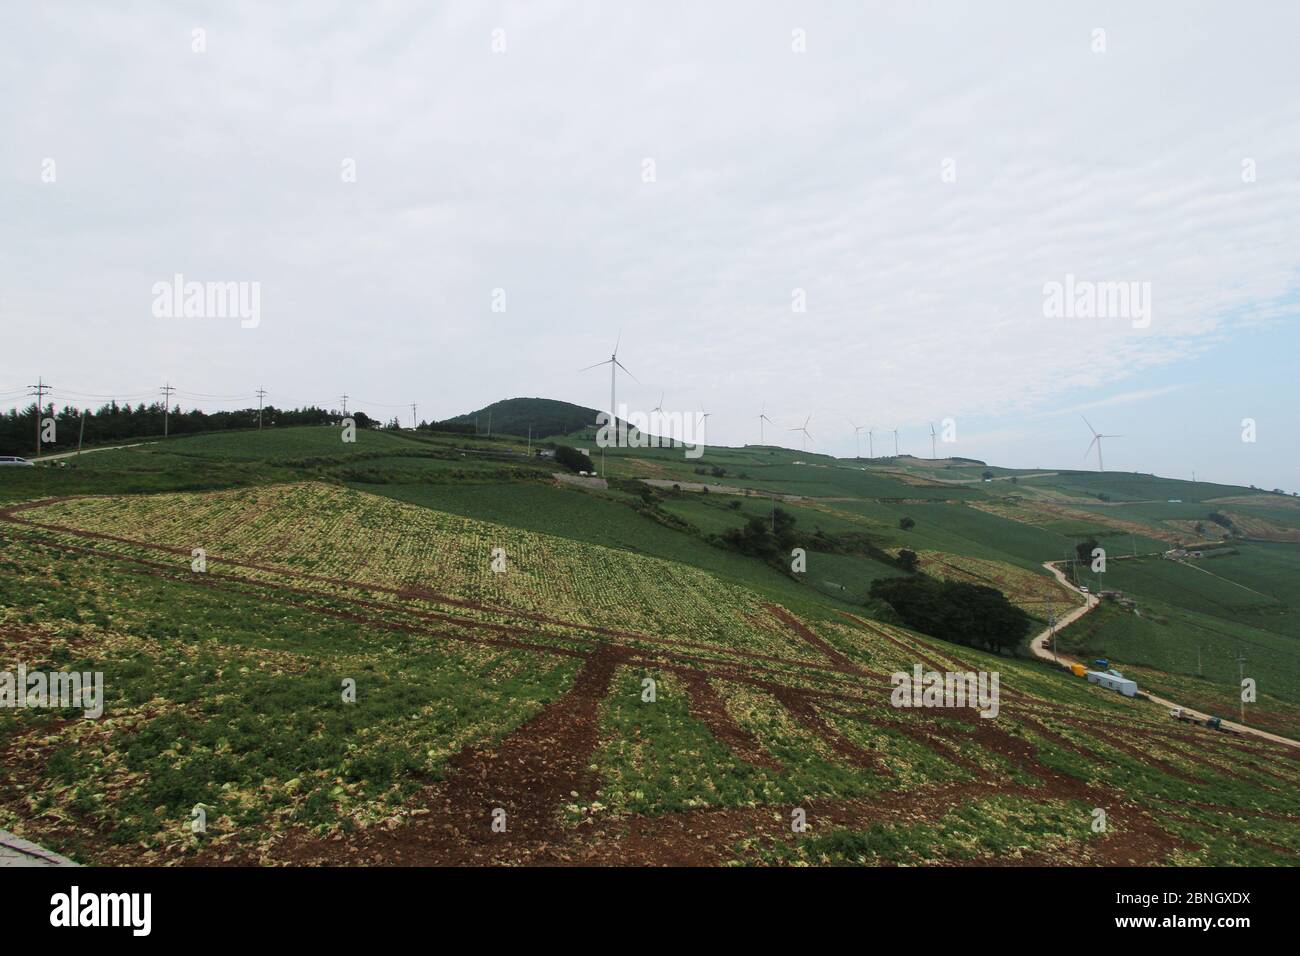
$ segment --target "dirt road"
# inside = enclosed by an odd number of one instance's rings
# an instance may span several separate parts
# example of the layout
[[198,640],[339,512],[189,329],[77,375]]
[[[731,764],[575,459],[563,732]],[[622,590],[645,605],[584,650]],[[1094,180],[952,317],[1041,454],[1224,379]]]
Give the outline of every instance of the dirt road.
[[102,446],[86,449],[80,452],[72,451],[40,456],[29,460],[36,462],[52,461],[76,456],[80,454],[89,454],[104,451],[138,447],[156,443],[154,442],[140,442],[131,444],[111,446]]
[[[1084,595],[1087,603],[1060,618],[1057,623],[1058,630],[1076,620],[1098,605],[1100,598],[1090,593],[1084,594],[1070,582],[1064,573],[1050,561],[1043,564],[1062,585]],[[1085,662],[1064,654],[1054,654],[1051,647],[1051,629],[1047,628],[1031,639],[1030,646],[1032,653],[1041,659],[1067,666],[1078,663],[1088,666]],[[1255,728],[1221,719],[1222,726],[1237,732],[1293,747],[1300,748],[1300,742]],[[1206,720],[1210,716],[1188,706],[1174,702],[1144,691],[1148,699],[1159,706],[1171,709],[1180,708],[1188,715],[1199,720]]]

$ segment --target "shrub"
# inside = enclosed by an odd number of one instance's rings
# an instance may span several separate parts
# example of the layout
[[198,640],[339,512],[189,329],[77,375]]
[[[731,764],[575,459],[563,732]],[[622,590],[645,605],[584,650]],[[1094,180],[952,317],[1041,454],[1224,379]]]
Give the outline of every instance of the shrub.
[[575,472],[580,471],[589,471],[593,470],[592,462],[586,454],[570,446],[558,445],[555,450],[555,461]]

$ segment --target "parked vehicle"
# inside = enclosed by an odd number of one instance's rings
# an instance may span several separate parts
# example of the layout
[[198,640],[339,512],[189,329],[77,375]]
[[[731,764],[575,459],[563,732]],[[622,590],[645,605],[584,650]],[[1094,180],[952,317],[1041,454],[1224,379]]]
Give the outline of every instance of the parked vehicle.
[[1242,736],[1241,732],[1232,729],[1223,725],[1221,719],[1216,716],[1211,716],[1203,720],[1193,716],[1182,708],[1175,708],[1169,712],[1172,719],[1205,727],[1223,733],[1235,736]]
[[34,467],[34,463],[21,457],[11,456],[0,456],[0,466],[9,466]]

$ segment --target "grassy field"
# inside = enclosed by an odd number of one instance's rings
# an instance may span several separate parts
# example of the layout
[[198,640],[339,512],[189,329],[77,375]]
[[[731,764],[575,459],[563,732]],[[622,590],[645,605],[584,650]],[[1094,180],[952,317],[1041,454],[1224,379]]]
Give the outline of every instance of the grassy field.
[[[326,428],[200,436],[86,456],[72,466],[0,475],[0,648],[10,665],[104,673],[105,716],[86,721],[75,708],[18,708],[0,724],[0,826],[89,863],[546,863],[827,864],[936,863],[1290,865],[1300,849],[1294,802],[1300,766],[1282,747],[1171,723],[1157,706],[1104,692],[1034,659],[993,655],[924,637],[879,617],[866,595],[872,581],[904,572],[866,554],[809,550],[807,573],[793,576],[714,539],[773,505],[769,498],[683,492],[642,497],[632,484],[584,491],[549,481],[550,464],[518,456],[522,443],[428,434],[363,433],[353,448]],[[1236,662],[1218,651],[1246,641],[1262,695],[1251,717],[1288,733],[1300,729],[1294,649],[1298,546],[1244,541],[1238,555],[1201,562],[1111,561],[1104,581],[1135,596],[1141,615],[1106,604],[1061,633],[1060,640],[1105,649],[1146,687],[1230,715]],[[798,466],[799,452],[725,448],[705,457],[728,474],[707,480],[812,497],[782,502],[803,537],[865,535],[880,548],[912,547],[930,574],[994,586],[1040,617],[1042,595],[1071,600],[1040,568],[1076,543],[1071,531],[1010,520],[965,503],[1000,500],[982,482],[955,493],[849,468]],[[1000,674],[1001,702],[992,719],[965,708],[893,707],[890,675],[916,666]],[[703,480],[679,453],[609,455],[612,473]],[[1186,634],[1204,634],[1203,678],[1186,671]],[[1107,809],[1107,831],[1091,828],[1096,807]],[[491,829],[496,810],[510,819],[504,834]],[[206,816],[206,832],[192,831],[196,808]]]
[[[1236,659],[1246,657],[1245,675],[1254,678],[1261,693],[1281,702],[1300,705],[1300,669],[1297,665],[1297,645],[1300,633],[1300,545],[1247,542],[1233,545],[1237,553],[1209,559],[1181,561],[1146,558],[1110,561],[1104,575],[1080,568],[1080,581],[1096,589],[1118,589],[1137,603],[1136,612],[1112,607],[1081,620],[1063,636],[1068,648],[1147,666],[1171,675],[1200,676],[1221,689],[1236,688],[1241,672]],[[1261,726],[1270,723],[1269,708],[1263,700],[1251,710],[1258,710]],[[1300,724],[1286,727],[1291,734],[1300,733]]]

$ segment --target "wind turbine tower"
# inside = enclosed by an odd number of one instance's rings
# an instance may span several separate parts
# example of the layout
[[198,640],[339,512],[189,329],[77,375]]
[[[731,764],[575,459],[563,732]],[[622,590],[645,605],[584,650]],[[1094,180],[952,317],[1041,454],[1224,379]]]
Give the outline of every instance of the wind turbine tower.
[[856,458],[860,458],[860,439],[861,433],[864,429],[864,426],[858,426],[850,420],[850,423],[855,431],[855,438]]
[[765,402],[764,402],[760,412],[759,420],[760,426],[760,445],[765,444],[764,429],[764,423],[773,423],[771,419],[765,414]]
[[639,381],[617,358],[617,350],[621,340],[621,332],[609,359],[578,370],[585,371],[608,364],[610,368],[611,375],[610,426],[614,425],[616,421],[616,370],[621,369],[635,381]]
[[1125,437],[1121,435],[1108,435],[1097,432],[1086,418],[1081,416],[1093,435],[1093,439],[1085,452],[1085,459],[1095,444],[1097,449],[1098,463],[1098,471],[1103,473],[1104,469],[1102,447],[1102,440],[1106,438],[1114,438]]
[[786,430],[793,431],[798,431],[802,433],[801,444],[802,448],[806,451],[806,441],[814,437],[808,432],[807,425],[810,423],[811,415],[809,415],[802,426],[791,428]]

